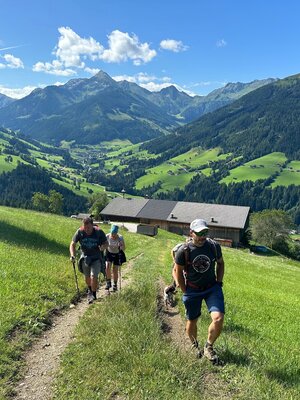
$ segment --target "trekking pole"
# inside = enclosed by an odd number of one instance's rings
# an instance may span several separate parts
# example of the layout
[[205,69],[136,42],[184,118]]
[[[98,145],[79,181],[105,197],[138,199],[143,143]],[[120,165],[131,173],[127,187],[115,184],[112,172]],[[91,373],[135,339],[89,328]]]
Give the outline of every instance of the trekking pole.
[[79,300],[80,297],[80,293],[78,284],[78,280],[76,270],[75,259],[73,260],[72,261],[73,266],[75,281],[77,292],[77,296]]
[[119,267],[119,284],[120,290],[121,292],[121,288],[122,284],[121,285],[122,279],[121,268],[121,264]]

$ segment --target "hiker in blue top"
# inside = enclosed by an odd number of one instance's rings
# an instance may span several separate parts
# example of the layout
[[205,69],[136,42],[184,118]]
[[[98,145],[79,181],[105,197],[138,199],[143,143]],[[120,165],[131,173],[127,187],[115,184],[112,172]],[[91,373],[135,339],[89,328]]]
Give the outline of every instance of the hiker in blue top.
[[[220,361],[213,347],[214,343],[221,333],[223,325],[225,309],[224,304],[224,298],[222,289],[224,272],[224,262],[220,245],[208,237],[208,227],[206,221],[202,219],[195,219],[190,225],[190,235],[193,241],[183,246],[176,253],[174,270],[174,274],[176,281],[183,293],[183,301],[186,311],[187,322],[186,323],[186,331],[192,343],[192,347],[196,350],[198,358],[203,355],[207,358],[214,364],[219,364]],[[197,338],[197,321],[201,314],[202,299],[205,301],[212,320],[209,326],[207,340],[204,347],[204,351],[200,350]]]
[[71,261],[74,262],[76,253],[76,243],[80,242],[81,256],[79,262],[79,268],[85,276],[86,283],[88,287],[88,303],[91,304],[96,298],[96,293],[98,286],[98,278],[101,268],[101,261],[102,253],[108,246],[108,244],[105,233],[99,228],[93,224],[93,220],[91,217],[83,218],[83,224],[75,233],[70,244],[70,249]]

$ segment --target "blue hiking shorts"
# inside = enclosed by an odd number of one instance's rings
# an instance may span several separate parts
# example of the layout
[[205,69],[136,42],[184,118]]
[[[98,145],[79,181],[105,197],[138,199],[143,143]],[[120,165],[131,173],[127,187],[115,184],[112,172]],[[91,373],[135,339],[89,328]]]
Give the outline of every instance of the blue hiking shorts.
[[194,320],[201,316],[201,312],[202,300],[206,301],[206,305],[209,313],[214,312],[220,312],[225,314],[225,310],[224,299],[223,291],[221,285],[216,284],[205,291],[201,291],[198,289],[187,286],[186,292],[183,294],[182,298],[186,311],[186,318],[189,320]]

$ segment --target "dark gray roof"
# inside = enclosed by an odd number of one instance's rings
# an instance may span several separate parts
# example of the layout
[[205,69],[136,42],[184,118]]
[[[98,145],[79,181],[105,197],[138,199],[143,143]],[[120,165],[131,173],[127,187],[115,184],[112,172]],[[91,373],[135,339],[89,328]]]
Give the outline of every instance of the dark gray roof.
[[168,217],[177,203],[176,201],[156,200],[154,200],[150,199],[141,210],[138,214],[137,217],[139,218],[143,218],[163,220],[167,220]]
[[172,222],[184,223],[188,224],[192,221],[197,218],[205,219],[210,227],[225,227],[244,229],[251,207],[214,204],[199,203],[193,202],[181,202],[162,200],[158,200],[135,198],[130,199],[118,197],[113,199],[102,211],[101,215],[125,217],[145,218],[155,220],[162,220]]
[[101,215],[121,216],[128,217],[136,217],[137,215],[149,200],[140,198],[126,198],[116,197],[101,211]]
[[226,205],[189,202],[178,202],[172,211],[173,217],[170,214],[167,219],[169,221],[174,221],[184,223],[189,223],[197,218],[201,218],[205,220],[209,226],[240,228],[244,228],[251,207]]

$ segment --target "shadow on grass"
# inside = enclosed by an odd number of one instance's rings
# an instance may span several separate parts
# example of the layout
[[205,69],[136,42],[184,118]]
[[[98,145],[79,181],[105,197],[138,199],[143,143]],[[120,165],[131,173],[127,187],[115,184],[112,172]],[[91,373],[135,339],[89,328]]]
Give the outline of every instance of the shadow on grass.
[[221,356],[220,358],[227,364],[233,364],[238,365],[245,366],[250,364],[250,357],[249,357],[244,354],[237,352],[232,353],[231,351],[227,350],[226,350],[219,355]]
[[224,326],[223,331],[223,332],[232,333],[236,332],[237,333],[244,334],[248,336],[254,336],[254,333],[248,328],[243,325],[239,325],[231,321]]
[[298,384],[299,383],[300,369],[298,369],[300,368],[296,369],[294,373],[284,371],[283,369],[273,369],[267,370],[265,371],[266,375],[269,379],[274,380],[278,383],[286,387],[292,387]]
[[46,251],[52,253],[63,255],[68,255],[68,251],[67,247],[53,240],[51,240],[39,233],[24,229],[11,225],[4,221],[1,221],[0,228],[0,241],[4,242],[8,242],[16,245],[23,246],[34,249],[38,249]]
[[250,248],[250,252],[255,253],[253,254],[267,257],[282,256],[281,254],[273,250],[268,247],[264,246],[251,245]]

